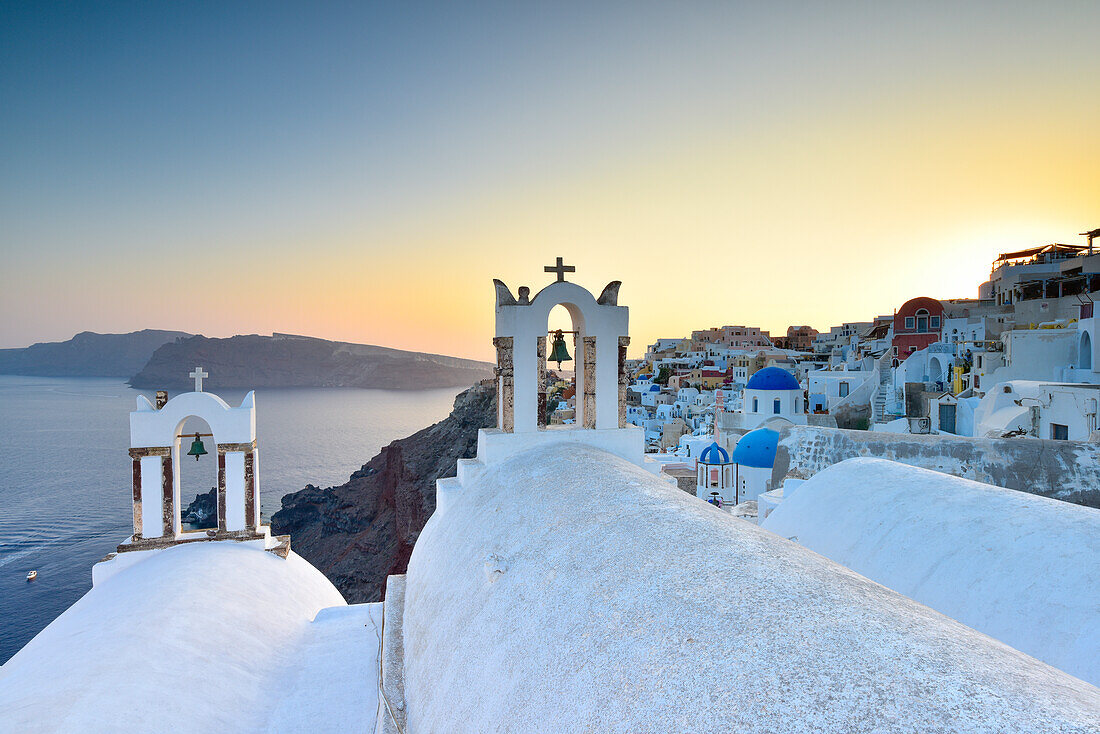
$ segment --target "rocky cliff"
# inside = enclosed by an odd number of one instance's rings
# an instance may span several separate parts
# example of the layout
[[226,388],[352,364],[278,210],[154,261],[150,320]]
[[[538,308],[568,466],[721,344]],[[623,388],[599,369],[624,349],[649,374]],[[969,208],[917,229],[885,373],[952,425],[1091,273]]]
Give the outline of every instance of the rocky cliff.
[[314,338],[275,334],[270,337],[255,335],[214,338],[198,336],[161,346],[130,382],[133,387],[148,389],[183,389],[192,385],[187,375],[193,365],[202,365],[210,375],[206,385],[209,389],[283,387],[342,387],[416,389],[469,385],[493,375],[493,364],[439,355],[405,351],[383,347],[336,342]]
[[387,575],[404,573],[416,539],[435,508],[435,479],[455,475],[457,459],[475,457],[478,429],[496,424],[495,383],[487,380],[456,396],[453,411],[446,419],[409,437],[391,443],[340,486],[321,489],[312,485],[283,497],[282,508],[270,518],[273,533],[291,533],[293,549],[319,569],[334,583],[349,603],[379,601],[383,595]]
[[25,348],[0,349],[0,374],[47,376],[128,377],[142,368],[158,348],[179,338],[191,336],[184,332],[157,330],[144,330],[123,334],[101,334],[83,331],[65,342],[38,343]]
[[218,525],[217,505],[217,488],[212,488],[208,492],[196,494],[195,498],[181,513],[181,520],[193,529],[199,529],[215,527]]

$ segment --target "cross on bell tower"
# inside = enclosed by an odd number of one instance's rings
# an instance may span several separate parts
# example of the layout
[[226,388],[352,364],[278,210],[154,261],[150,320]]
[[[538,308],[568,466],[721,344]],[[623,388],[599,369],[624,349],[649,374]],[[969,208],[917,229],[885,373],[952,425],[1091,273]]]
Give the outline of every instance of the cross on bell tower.
[[202,392],[202,382],[204,378],[209,377],[209,373],[205,372],[201,366],[198,366],[188,375],[195,380],[195,392]]
[[556,264],[552,266],[545,266],[543,271],[550,273],[557,273],[557,282],[564,282],[565,280],[564,273],[572,273],[576,271],[575,266],[563,265],[563,257],[556,257]]

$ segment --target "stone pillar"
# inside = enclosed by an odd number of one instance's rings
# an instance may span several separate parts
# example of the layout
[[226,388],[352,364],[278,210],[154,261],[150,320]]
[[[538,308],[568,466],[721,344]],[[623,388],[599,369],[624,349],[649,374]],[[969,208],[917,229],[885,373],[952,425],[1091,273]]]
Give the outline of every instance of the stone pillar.
[[163,528],[162,537],[169,538],[175,538],[175,522],[176,511],[174,498],[173,461],[171,453],[162,458],[162,516]]
[[546,427],[547,421],[547,395],[546,382],[547,374],[546,355],[547,337],[542,336],[537,338],[537,391],[538,398],[537,409],[538,413],[537,420],[537,424],[540,429]]
[[596,354],[597,336],[584,336],[582,342],[584,360],[583,369],[584,373],[583,414],[583,429],[596,429]]
[[219,445],[217,453],[218,470],[217,487],[217,500],[216,504],[218,520],[218,531],[222,533],[226,532],[227,528],[226,501],[226,474],[225,453],[221,450]]
[[627,348],[631,339],[627,336],[620,336],[618,339],[618,424],[619,428],[623,428],[627,426],[627,391],[629,384],[629,378],[626,367],[627,355]]
[[514,431],[514,377],[513,354],[513,337],[495,337],[493,343],[497,350],[498,402],[499,429],[503,432],[510,433]]
[[142,539],[143,526],[142,499],[141,460],[139,456],[132,458],[132,491],[133,513],[133,539],[136,541]]
[[257,508],[255,488],[255,476],[254,472],[255,454],[254,450],[244,454],[244,462],[245,502],[245,529],[250,532],[255,533],[257,528],[257,519],[256,521]]

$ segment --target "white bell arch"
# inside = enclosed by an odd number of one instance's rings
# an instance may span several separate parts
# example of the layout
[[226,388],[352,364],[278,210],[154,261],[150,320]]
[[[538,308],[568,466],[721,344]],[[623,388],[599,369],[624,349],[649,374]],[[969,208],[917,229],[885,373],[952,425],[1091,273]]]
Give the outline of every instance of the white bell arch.
[[550,284],[528,301],[526,288],[521,288],[519,301],[514,298],[503,282],[497,280],[496,326],[494,343],[498,352],[498,427],[505,433],[532,433],[543,428],[545,397],[543,393],[547,330],[551,310],[560,305],[568,311],[577,334],[576,365],[579,426],[586,429],[611,429],[625,426],[625,355],[628,342],[628,308],[617,305],[618,280],[609,284],[598,299],[581,286],[563,280]]
[[[247,539],[264,536],[260,521],[255,403],[255,392],[249,392],[239,407],[232,407],[215,394],[197,391],[180,394],[158,409],[144,396],[138,396],[136,410],[130,414],[130,454],[133,464],[133,535],[118,551],[137,550],[195,540],[228,538]],[[183,531],[181,527],[179,466],[182,442],[190,438],[179,434],[189,417],[201,418],[211,429],[214,450],[210,453],[218,468],[217,504],[218,526],[216,531]]]

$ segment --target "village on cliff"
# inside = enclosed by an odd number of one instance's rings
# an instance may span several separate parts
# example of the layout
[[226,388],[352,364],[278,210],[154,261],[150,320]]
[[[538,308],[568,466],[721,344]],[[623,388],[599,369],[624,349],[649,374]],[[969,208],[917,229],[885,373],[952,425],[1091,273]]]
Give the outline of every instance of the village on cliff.
[[[1092,296],[1100,290],[1100,253],[1093,253],[1094,229],[1082,245],[1053,244],[1000,255],[976,299],[906,299],[893,314],[832,327],[826,334],[798,325],[777,339],[757,328],[728,325],[655,342],[640,360],[628,360],[629,316],[614,279],[597,296],[566,278],[576,269],[557,258],[550,283],[536,293],[495,280],[496,425],[479,430],[474,450],[436,483],[435,507],[404,568],[390,572],[383,602],[349,605],[329,579],[293,550],[293,537],[273,534],[260,516],[261,449],[254,392],[235,407],[203,389],[204,368],[191,369],[194,391],[138,399],[129,428],[133,533],[91,569],[93,588],[0,668],[0,732],[132,731],[257,732],[1100,732],[1100,376]],[[218,464],[213,527],[196,531],[183,522],[179,464],[192,457]],[[573,328],[549,329],[550,313],[564,306]],[[210,433],[181,434],[190,418],[204,420]]]

